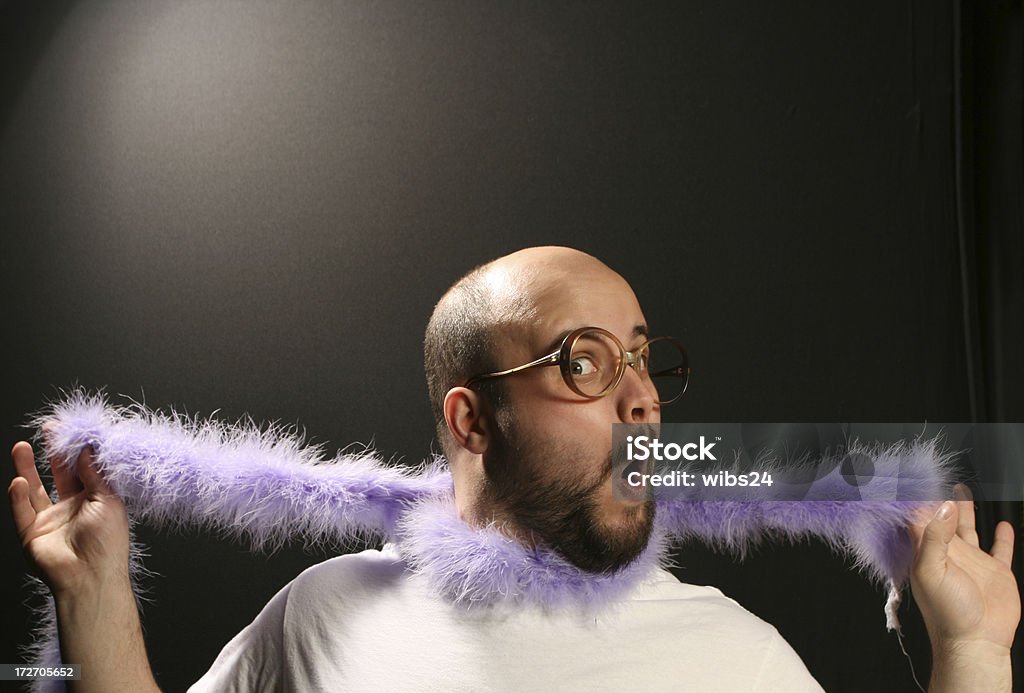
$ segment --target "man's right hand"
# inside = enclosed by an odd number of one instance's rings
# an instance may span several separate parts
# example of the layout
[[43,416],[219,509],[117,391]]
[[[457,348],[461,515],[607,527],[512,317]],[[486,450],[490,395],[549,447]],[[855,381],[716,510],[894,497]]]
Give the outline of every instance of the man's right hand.
[[58,460],[49,460],[60,501],[52,503],[36,470],[31,445],[19,441],[11,451],[16,473],[8,489],[16,528],[29,561],[51,588],[55,599],[62,661],[82,665],[82,680],[67,683],[75,693],[107,693],[111,691],[159,692],[148,663],[137,609],[129,578],[129,543],[128,520],[124,504],[104,480],[95,466],[91,449],[82,450],[73,473]]
[[31,446],[22,440],[13,447],[12,454],[16,475],[8,488],[15,525],[29,561],[57,597],[85,592],[104,582],[128,586],[129,533],[127,515],[122,501],[110,488],[95,467],[91,449],[85,447],[78,458],[75,472],[70,471],[60,460],[51,459],[50,464],[59,497],[57,504],[51,501],[37,471]]

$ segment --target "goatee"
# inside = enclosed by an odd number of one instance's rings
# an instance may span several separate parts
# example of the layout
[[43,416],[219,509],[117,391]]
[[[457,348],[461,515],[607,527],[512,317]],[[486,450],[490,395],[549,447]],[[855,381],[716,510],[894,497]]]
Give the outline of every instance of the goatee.
[[[546,450],[534,445],[524,445],[513,424],[506,426],[484,463],[486,478],[479,508],[499,508],[502,516],[513,521],[515,532],[552,549],[578,568],[593,573],[612,573],[632,563],[648,545],[654,521],[655,505],[652,499],[624,507],[614,526],[602,521],[599,499],[613,472],[611,452],[597,474],[572,476],[572,472],[587,464],[585,457],[578,451],[562,445],[548,446]],[[565,470],[564,474],[552,474],[541,480],[532,470]]]

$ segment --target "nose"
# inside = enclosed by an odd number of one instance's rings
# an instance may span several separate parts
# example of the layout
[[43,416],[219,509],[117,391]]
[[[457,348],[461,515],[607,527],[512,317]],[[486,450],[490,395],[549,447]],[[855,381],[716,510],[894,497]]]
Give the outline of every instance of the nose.
[[619,419],[624,423],[660,423],[660,406],[657,401],[656,391],[649,378],[644,378],[632,367],[627,367],[617,388]]

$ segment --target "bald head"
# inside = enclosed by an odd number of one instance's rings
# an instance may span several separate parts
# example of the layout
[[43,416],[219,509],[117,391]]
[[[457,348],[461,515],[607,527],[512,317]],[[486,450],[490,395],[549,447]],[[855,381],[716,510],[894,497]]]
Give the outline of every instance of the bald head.
[[[474,375],[509,368],[510,364],[497,363],[504,347],[517,342],[527,351],[536,347],[528,343],[529,336],[537,332],[534,327],[554,316],[552,306],[570,306],[592,296],[595,290],[632,292],[625,280],[596,258],[575,249],[555,246],[525,248],[473,269],[454,284],[438,302],[428,324],[424,342],[425,372],[439,440],[445,452],[450,454],[451,441],[443,413],[444,398],[450,388],[460,385]],[[480,382],[480,390],[486,390],[495,406],[502,405],[504,393],[501,379]]]
[[527,248],[499,258],[481,267],[485,283],[497,301],[511,299],[521,310],[536,309],[543,296],[566,289],[570,283],[584,279],[599,278],[608,281],[617,281],[628,287],[624,279],[595,257],[575,249],[557,246],[544,246]]
[[591,255],[575,249],[561,246],[540,246],[526,248],[509,254],[496,259],[482,267],[490,270],[517,269],[523,269],[543,266],[552,271],[566,271],[587,269],[612,272],[604,263]]

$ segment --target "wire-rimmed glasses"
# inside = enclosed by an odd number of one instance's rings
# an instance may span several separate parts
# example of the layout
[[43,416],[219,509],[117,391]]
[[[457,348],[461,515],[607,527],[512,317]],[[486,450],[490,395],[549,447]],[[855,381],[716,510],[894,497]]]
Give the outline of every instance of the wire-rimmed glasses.
[[651,385],[656,393],[658,403],[663,405],[674,402],[685,392],[691,370],[685,348],[672,337],[665,336],[652,338],[632,351],[627,351],[617,337],[609,331],[595,327],[581,327],[569,333],[556,351],[523,365],[508,369],[474,376],[463,385],[469,387],[482,380],[502,377],[537,367],[559,366],[564,382],[576,394],[589,399],[598,399],[612,392],[620,382],[627,366],[633,368],[643,380]]

